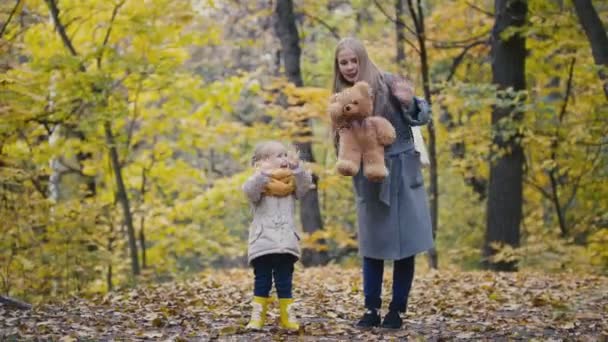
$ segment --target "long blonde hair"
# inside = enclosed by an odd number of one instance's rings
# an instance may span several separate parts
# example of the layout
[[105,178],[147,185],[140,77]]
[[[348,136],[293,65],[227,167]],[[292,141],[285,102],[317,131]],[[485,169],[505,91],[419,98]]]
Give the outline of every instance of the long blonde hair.
[[385,115],[389,109],[389,89],[387,85],[382,72],[373,62],[369,57],[367,52],[362,42],[355,38],[348,37],[341,40],[336,47],[334,55],[334,80],[332,90],[334,94],[352,86],[352,83],[347,81],[342,75],[339,69],[338,55],[343,49],[347,48],[353,51],[357,58],[358,68],[358,72],[357,81],[366,81],[372,88],[374,96],[374,115]]

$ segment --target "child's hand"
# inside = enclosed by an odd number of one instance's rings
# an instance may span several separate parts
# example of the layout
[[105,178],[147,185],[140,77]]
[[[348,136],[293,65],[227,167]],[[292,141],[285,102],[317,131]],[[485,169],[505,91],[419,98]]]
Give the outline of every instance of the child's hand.
[[391,85],[391,89],[394,96],[402,103],[408,106],[412,103],[413,98],[414,94],[414,88],[412,83],[406,78],[399,77],[393,81]]

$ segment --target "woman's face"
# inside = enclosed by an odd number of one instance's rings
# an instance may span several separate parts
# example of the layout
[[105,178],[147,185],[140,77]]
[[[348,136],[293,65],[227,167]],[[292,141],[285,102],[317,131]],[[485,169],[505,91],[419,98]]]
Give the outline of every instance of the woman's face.
[[340,73],[345,80],[353,84],[357,79],[359,72],[359,63],[358,59],[356,55],[350,48],[345,48],[338,52],[337,59]]

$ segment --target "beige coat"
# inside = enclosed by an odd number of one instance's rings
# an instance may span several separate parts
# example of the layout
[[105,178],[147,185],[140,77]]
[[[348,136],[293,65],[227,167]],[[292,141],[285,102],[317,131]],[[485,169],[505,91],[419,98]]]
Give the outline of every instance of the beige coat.
[[242,187],[252,206],[253,220],[249,228],[248,251],[248,263],[260,256],[269,254],[282,253],[292,254],[299,259],[301,254],[299,244],[300,238],[296,230],[295,215],[295,200],[301,198],[310,190],[312,183],[312,178],[310,173],[300,167],[294,171],[296,189],[294,194],[283,197],[267,196],[263,194],[265,184],[269,181],[269,176],[261,172],[257,172],[247,180]]

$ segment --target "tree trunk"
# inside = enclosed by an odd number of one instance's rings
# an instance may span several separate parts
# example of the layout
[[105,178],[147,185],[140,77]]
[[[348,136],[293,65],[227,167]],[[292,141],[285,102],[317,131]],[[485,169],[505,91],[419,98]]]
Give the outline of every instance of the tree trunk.
[[[592,0],[574,0],[575,11],[589,41],[591,46],[595,64],[601,66],[608,67],[608,36],[604,27],[591,1]],[[606,97],[608,100],[608,72],[604,70],[599,72],[599,78],[604,82],[603,89]]]
[[[49,179],[49,197],[57,202],[77,198],[93,197],[96,191],[95,178],[91,176],[83,174],[82,170],[84,162],[93,156],[89,153],[83,153],[72,151],[67,151],[63,155],[57,156],[52,158],[50,164],[52,170]],[[81,141],[85,141],[85,136],[72,125],[68,124],[57,124],[49,138],[49,143],[52,147],[57,141],[75,139]],[[53,107],[54,90],[50,89],[50,95],[49,108]],[[81,189],[86,188],[85,194]],[[71,155],[69,158],[65,155]]]
[[107,142],[113,171],[117,185],[117,198],[120,203],[123,210],[124,222],[127,228],[127,232],[131,261],[133,275],[139,275],[140,271],[137,248],[135,231],[131,214],[129,200],[124,183],[122,175],[122,169],[119,161],[118,152],[115,144],[115,140],[112,131],[110,122],[104,122],[104,128]]
[[[478,197],[479,202],[485,201],[487,194],[487,180],[475,174],[479,172],[474,171],[472,166],[466,166],[463,177],[465,184],[469,186]],[[462,126],[462,123],[454,123],[453,116],[444,106],[440,106],[439,122],[445,127],[448,133],[458,126]],[[466,155],[466,146],[463,140],[450,142],[451,157],[455,160],[464,160]]]
[[[278,0],[276,3],[275,14],[275,31],[280,41],[281,47],[281,55],[284,65],[285,73],[289,81],[300,88],[303,84],[300,67],[300,60],[301,50],[299,44],[299,37],[294,14],[292,0]],[[315,188],[309,191],[300,201],[300,213],[301,221],[304,232],[311,233],[323,228],[323,223],[320,210],[317,187],[318,181],[318,176],[313,174],[313,179]],[[312,150],[312,145],[308,138],[312,137],[310,120],[306,119],[301,121],[299,124],[303,132],[300,138],[304,137],[305,142],[296,142],[294,144],[299,151],[302,159],[309,162],[315,162]],[[325,262],[325,257],[319,253],[305,252],[302,259],[305,264],[310,265],[319,264]]]
[[403,0],[395,0],[395,8],[396,18],[395,22],[396,38],[396,62],[398,66],[399,64],[399,69],[404,69],[406,61],[405,46],[405,25],[403,24],[404,16],[404,5]]
[[[128,197],[124,184],[122,176],[122,172],[110,122],[104,122],[104,128],[110,154],[110,158],[117,183],[117,195],[123,209],[125,224],[127,225],[127,229],[132,266],[132,271],[134,275],[139,275],[140,271],[138,260],[136,241]],[[73,56],[79,56],[66,32],[65,27],[61,22],[59,16],[59,9],[55,0],[45,0],[48,6],[56,29],[64,45]],[[81,64],[79,67],[82,72],[87,72],[85,65]],[[101,55],[97,60],[97,67],[101,68]],[[116,11],[122,5],[118,5],[114,10],[113,17],[116,15]]]
[[[108,264],[107,272],[106,277],[106,281],[107,287],[109,292],[113,290],[113,272],[112,261],[110,257],[110,261]],[[108,252],[111,256],[113,253],[114,231],[114,225],[111,221],[110,226],[110,235],[108,239],[108,245],[107,243]],[[107,217],[110,219],[112,218]]]
[[[524,156],[519,134],[513,134],[513,129],[506,128],[503,119],[507,120],[512,119],[515,124],[520,123],[523,113],[513,106],[495,106],[492,113],[493,145],[498,147],[503,154],[491,153],[491,158],[485,241],[483,249],[484,261],[485,266],[494,270],[517,271],[517,264],[513,261],[502,261],[494,262],[489,259],[497,252],[491,244],[496,243],[518,247],[520,239],[520,225],[522,217],[522,188]],[[527,13],[527,2],[523,0],[495,0],[495,23],[492,32],[492,65],[493,81],[501,91],[511,87],[516,91],[525,89],[525,36],[518,34],[514,34],[504,41],[500,36],[502,32],[510,27],[520,27],[524,25]],[[499,95],[506,100],[509,95]]]
[[146,254],[145,239],[144,226],[145,218],[142,214],[142,216],[140,219],[140,225],[139,236],[141,252],[142,264],[142,269],[144,269],[147,267],[146,258]]
[[[408,7],[412,18],[414,22],[420,53],[421,70],[423,82],[423,89],[425,98],[429,105],[432,105],[428,59],[426,47],[426,41],[424,15],[420,0],[417,1],[417,5],[415,10],[412,0],[408,0]],[[427,127],[429,134],[429,146],[430,172],[430,185],[429,189],[430,195],[430,206],[432,226],[432,232],[433,238],[435,241],[438,223],[438,198],[439,200],[438,187],[437,156],[436,149],[436,135],[432,118]],[[434,247],[428,252],[430,268],[438,269],[438,257],[436,249]]]
[[[143,210],[141,210],[140,224],[139,237],[140,242],[140,246],[142,253],[142,269],[145,269],[147,266],[146,253],[145,230],[144,231],[145,225],[145,214]],[[146,182],[147,180],[146,173],[148,169],[144,167],[142,170],[142,181],[140,190],[141,196],[141,206],[143,207],[145,199],[146,187]]]

